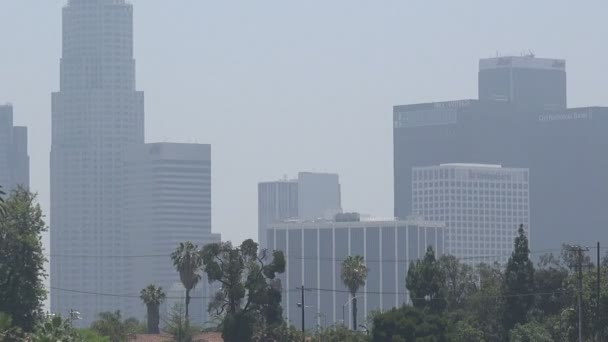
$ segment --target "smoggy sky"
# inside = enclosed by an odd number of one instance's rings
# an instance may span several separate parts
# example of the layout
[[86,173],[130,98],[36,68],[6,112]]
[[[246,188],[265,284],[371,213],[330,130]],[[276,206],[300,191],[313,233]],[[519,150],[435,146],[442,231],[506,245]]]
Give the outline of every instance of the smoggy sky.
[[[135,0],[135,55],[137,62],[137,89],[145,91],[146,141],[166,141],[211,143],[213,152],[213,230],[234,243],[257,235],[257,182],[296,175],[297,171],[324,171],[340,173],[344,208],[383,217],[393,216],[392,141],[392,105],[476,97],[478,58],[532,51],[539,57],[566,58],[570,106],[608,105],[605,80],[608,68],[608,26],[604,23],[608,7],[607,1],[526,0],[506,1],[390,1],[334,0],[279,1]],[[49,159],[51,128],[50,92],[58,90],[61,46],[61,8],[67,0],[0,0],[0,102],[14,103],[15,123],[30,127],[31,188],[39,193],[44,210],[49,211]]]

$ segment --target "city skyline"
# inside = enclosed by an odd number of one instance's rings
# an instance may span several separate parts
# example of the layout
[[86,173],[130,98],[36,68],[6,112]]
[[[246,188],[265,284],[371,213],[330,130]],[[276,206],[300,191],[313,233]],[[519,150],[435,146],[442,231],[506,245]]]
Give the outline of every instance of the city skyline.
[[[608,104],[602,91],[603,79],[600,72],[607,52],[602,43],[608,28],[599,24],[608,4],[596,3],[577,8],[566,1],[517,1],[498,12],[489,4],[467,1],[436,8],[428,4],[387,3],[384,7],[340,1],[334,3],[310,2],[293,11],[283,4],[207,4],[196,1],[177,3],[155,0],[135,0],[135,28],[138,42],[135,46],[139,87],[147,92],[147,135],[151,141],[205,142],[215,145],[214,224],[221,228],[226,239],[236,241],[255,236],[257,230],[256,183],[264,179],[280,178],[283,173],[293,174],[302,169],[330,170],[342,174],[343,206],[386,218],[393,214],[390,118],[390,107],[395,104],[477,97],[477,59],[488,56],[514,54],[531,49],[539,56],[563,58],[568,62],[569,107]],[[29,127],[32,189],[37,191],[43,208],[49,213],[48,153],[50,145],[50,112],[49,91],[58,89],[61,34],[60,11],[66,0],[52,0],[40,3],[29,1],[8,1],[1,6],[5,15],[0,22],[6,49],[0,60],[0,102],[12,102],[16,109],[15,124]],[[232,192],[241,191],[243,214],[238,220],[231,215]],[[251,138],[247,146],[231,146],[232,139],[227,131]],[[235,157],[252,166],[248,174],[242,176],[233,165]],[[418,27],[428,27],[425,17],[443,24],[420,31]],[[159,26],[169,13],[175,25]],[[183,60],[175,64],[174,51],[184,51]],[[374,167],[361,168],[359,162],[361,155]],[[252,136],[251,128],[264,132],[263,136]],[[317,23],[313,28],[303,24],[311,18]],[[230,24],[233,14],[245,20]],[[313,130],[317,131],[314,141],[306,142]],[[339,28],[332,26],[339,15],[342,22]],[[518,26],[505,18],[518,17]],[[369,178],[378,180],[372,185],[363,184]],[[325,122],[327,127],[315,127],[314,122]],[[238,46],[246,46],[249,52],[244,55]],[[346,15],[341,9],[345,6],[351,9]],[[285,40],[290,35],[298,45]],[[248,44],[255,37],[260,44]],[[317,82],[326,75],[328,82]],[[586,40],[576,38],[584,32]],[[269,58],[282,63],[268,63]],[[321,3],[326,10],[317,11]],[[21,16],[32,20],[17,20]]]

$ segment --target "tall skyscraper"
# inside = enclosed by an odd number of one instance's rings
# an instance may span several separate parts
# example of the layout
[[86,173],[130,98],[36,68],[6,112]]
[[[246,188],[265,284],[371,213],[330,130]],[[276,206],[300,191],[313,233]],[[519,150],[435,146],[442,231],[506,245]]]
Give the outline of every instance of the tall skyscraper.
[[144,143],[144,95],[135,88],[135,62],[133,58],[133,7],[123,0],[70,0],[63,10],[63,43],[60,78],[60,91],[52,94],[51,204],[51,310],[64,316],[72,309],[80,312],[82,317],[78,324],[85,326],[94,321],[99,312],[125,309],[125,298],[115,295],[128,292],[128,275],[124,255],[129,253],[123,227],[123,185],[125,154],[126,150],[134,145]]
[[266,247],[266,231],[270,224],[282,222],[291,219],[309,220],[333,218],[335,214],[341,212],[341,196],[339,178],[338,174],[304,172],[299,172],[297,180],[282,180],[271,182],[262,182],[258,184],[258,240],[261,247]]
[[27,127],[13,126],[13,108],[11,104],[0,105],[0,185],[7,194],[18,186],[22,186],[27,189],[29,188],[29,158],[27,150]]
[[[211,146],[199,144],[161,143],[153,143],[132,147],[126,154],[125,197],[125,228],[127,239],[131,244],[130,253],[134,255],[148,255],[154,257],[146,258],[129,258],[129,264],[131,289],[129,293],[137,293],[149,284],[155,284],[168,291],[173,288],[182,288],[179,275],[172,263],[169,256],[181,242],[190,241],[202,247],[206,244],[220,241],[220,235],[211,233]],[[207,300],[202,298],[209,298],[214,294],[207,281],[201,281],[197,287],[191,306],[191,320],[197,324],[203,324],[206,316]],[[129,312],[131,316],[144,320],[146,311],[145,307],[139,298],[134,298]],[[168,314],[171,307],[163,307],[162,317]]]
[[289,219],[294,219],[298,217],[298,182],[295,180],[280,180],[269,182],[260,182],[258,185],[258,241],[261,247],[265,247],[267,242],[266,237],[266,231],[269,225],[273,223],[282,222]]
[[543,110],[562,110],[567,108],[567,93],[565,61],[560,59],[537,58],[531,55],[517,57],[511,56],[483,59],[479,63],[479,100],[510,102],[525,107]]
[[[602,204],[608,196],[608,187],[603,170],[608,169],[608,160],[605,156],[608,145],[608,107],[594,107],[559,109],[541,109],[538,104],[533,103],[479,99],[415,104],[395,106],[393,111],[395,206],[395,217],[405,218],[412,211],[412,168],[449,163],[475,163],[507,165],[516,168],[528,168],[530,173],[531,248],[536,250],[560,248],[563,243],[577,243],[585,245],[608,238],[608,232],[602,228],[608,225],[608,217],[603,214]],[[521,82],[512,84],[518,93],[527,93],[525,85]],[[480,83],[480,95],[484,92],[485,83]]]
[[271,225],[268,231],[268,245],[270,249],[283,251],[287,260],[285,273],[279,275],[283,291],[282,304],[286,318],[294,324],[301,320],[301,309],[297,305],[301,300],[301,293],[293,290],[303,285],[311,291],[305,291],[305,309],[307,329],[325,328],[342,322],[351,327],[352,308],[348,292],[340,278],[342,261],[349,255],[362,255],[369,269],[368,277],[365,285],[360,291],[358,302],[358,322],[365,322],[369,314],[375,311],[388,310],[408,302],[409,296],[405,284],[409,263],[423,257],[428,246],[432,246],[439,257],[444,253],[445,226],[439,222],[431,222],[418,219],[408,219],[396,221],[363,221],[339,222],[325,220],[278,223]]
[[[475,164],[444,164],[436,166],[414,168],[412,176],[413,190],[413,213],[427,220],[444,222],[447,228],[445,241],[446,253],[458,257],[464,262],[474,265],[482,262],[489,263],[496,261],[505,262],[511,254],[519,225],[523,224],[526,232],[530,233],[529,174],[528,169],[504,168],[499,165]],[[483,257],[501,255],[502,257],[487,259]]]

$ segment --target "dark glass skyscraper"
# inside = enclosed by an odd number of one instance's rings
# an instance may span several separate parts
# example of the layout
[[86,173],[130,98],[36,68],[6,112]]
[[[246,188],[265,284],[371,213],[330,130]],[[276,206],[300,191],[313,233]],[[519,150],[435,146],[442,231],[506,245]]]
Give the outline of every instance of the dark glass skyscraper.
[[[608,232],[604,229],[608,224],[608,217],[602,214],[602,206],[608,195],[608,184],[605,180],[604,171],[608,166],[606,151],[608,147],[608,107],[594,107],[565,109],[565,71],[561,60],[535,60],[531,57],[516,57],[509,66],[518,65],[520,58],[526,59],[527,67],[511,69],[515,81],[507,81],[502,69],[490,73],[483,60],[480,64],[480,100],[467,100],[394,106],[394,147],[395,215],[403,219],[412,212],[412,168],[451,163],[482,163],[529,169],[531,246],[535,250],[560,248],[562,243],[587,243],[608,238]],[[499,94],[501,85],[509,84],[509,96],[506,101],[490,94]],[[546,61],[555,61],[547,66]]]
[[531,108],[553,110],[565,109],[567,104],[566,95],[567,91],[565,65],[565,60],[537,58],[530,56],[521,57],[504,57],[481,59],[479,65],[479,100],[510,102],[526,108]]
[[127,293],[128,289],[125,259],[118,257],[127,253],[123,229],[123,192],[124,154],[128,147],[144,143],[144,108],[143,93],[135,90],[135,62],[133,58],[133,8],[123,0],[70,0],[63,10],[63,45],[60,78],[60,91],[52,95],[51,204],[51,308],[54,313],[65,315],[71,310],[79,311],[84,319],[76,323],[89,326],[99,312],[120,310],[126,311],[124,298],[111,295]]

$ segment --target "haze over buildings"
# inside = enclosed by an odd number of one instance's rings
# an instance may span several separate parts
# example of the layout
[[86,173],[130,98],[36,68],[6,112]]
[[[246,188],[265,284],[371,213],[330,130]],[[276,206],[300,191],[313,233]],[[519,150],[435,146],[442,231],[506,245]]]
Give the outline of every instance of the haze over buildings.
[[[395,216],[404,218],[412,212],[412,168],[449,163],[471,163],[500,164],[504,167],[529,169],[531,245],[532,250],[559,249],[564,242],[588,244],[608,237],[608,233],[602,227],[608,226],[608,217],[602,214],[602,200],[608,196],[608,184],[602,171],[608,167],[608,159],[604,156],[608,143],[608,107],[563,108],[566,104],[564,60],[555,59],[538,59],[531,56],[498,58],[480,61],[480,94],[486,99],[453,101],[394,106],[394,137]],[[513,224],[511,229],[517,229],[517,224]]]
[[9,104],[4,105],[0,105],[0,184],[3,188],[3,191],[7,193],[19,186],[29,189],[29,177],[30,173],[29,168],[28,141],[27,127],[18,126],[14,126],[13,106]]

